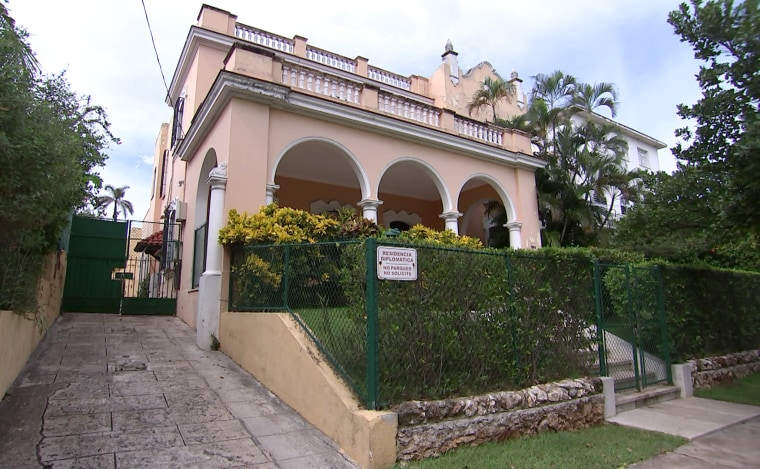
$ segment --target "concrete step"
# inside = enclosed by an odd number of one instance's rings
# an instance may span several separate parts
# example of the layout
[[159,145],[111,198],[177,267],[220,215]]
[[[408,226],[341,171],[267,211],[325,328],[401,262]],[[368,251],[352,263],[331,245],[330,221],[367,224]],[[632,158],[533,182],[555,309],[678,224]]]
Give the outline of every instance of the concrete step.
[[[624,391],[633,388],[637,388],[637,382],[634,370],[615,373],[609,373],[614,378],[616,391]],[[654,372],[648,372],[646,375],[646,379],[647,383],[652,383],[659,380]]]
[[607,371],[609,375],[614,376],[624,373],[628,372],[633,373],[634,371],[633,360],[621,360],[619,361],[612,361],[607,363]]
[[635,391],[637,390],[616,393],[615,399],[617,414],[631,410],[679,398],[680,392],[678,387],[670,385],[655,385],[646,388],[642,391]]

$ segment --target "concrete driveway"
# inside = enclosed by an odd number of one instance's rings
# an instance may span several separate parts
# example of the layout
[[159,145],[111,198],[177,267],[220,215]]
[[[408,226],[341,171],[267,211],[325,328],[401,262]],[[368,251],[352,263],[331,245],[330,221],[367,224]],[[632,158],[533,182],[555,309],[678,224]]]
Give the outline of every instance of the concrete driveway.
[[56,321],[0,405],[0,467],[105,468],[186,467],[220,468],[235,467],[276,468],[356,468],[329,439],[302,418],[222,353],[201,351],[195,345],[195,333],[177,318],[86,314],[64,314]]

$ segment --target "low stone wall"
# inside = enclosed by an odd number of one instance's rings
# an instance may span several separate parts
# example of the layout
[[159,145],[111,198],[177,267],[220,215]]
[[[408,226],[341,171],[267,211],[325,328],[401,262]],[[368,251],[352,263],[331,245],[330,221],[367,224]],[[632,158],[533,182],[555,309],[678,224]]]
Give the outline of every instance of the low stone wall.
[[688,362],[691,368],[691,375],[694,388],[709,388],[715,385],[732,382],[735,378],[744,377],[756,372],[760,372],[760,350],[750,350],[726,355],[690,360]]
[[398,414],[397,460],[404,461],[436,456],[462,445],[473,445],[550,431],[564,431],[592,426],[604,422],[604,400],[601,380],[597,378],[570,380],[535,386],[520,391],[508,391],[484,395],[435,401],[411,401],[395,406],[391,410]]

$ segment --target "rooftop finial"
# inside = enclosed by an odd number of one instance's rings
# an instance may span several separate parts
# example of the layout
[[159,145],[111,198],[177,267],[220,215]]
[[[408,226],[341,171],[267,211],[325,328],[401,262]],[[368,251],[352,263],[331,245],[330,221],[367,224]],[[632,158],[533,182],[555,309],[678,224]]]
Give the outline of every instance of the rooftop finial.
[[519,77],[518,73],[516,69],[513,69],[511,73],[511,79],[518,79]]
[[454,52],[454,49],[450,39],[448,39],[446,44],[445,47],[445,52]]

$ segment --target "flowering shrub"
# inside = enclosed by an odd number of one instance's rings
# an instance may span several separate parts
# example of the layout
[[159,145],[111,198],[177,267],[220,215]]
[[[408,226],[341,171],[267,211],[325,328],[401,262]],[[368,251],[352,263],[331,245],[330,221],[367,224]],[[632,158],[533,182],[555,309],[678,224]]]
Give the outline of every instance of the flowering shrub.
[[286,207],[280,208],[275,203],[262,207],[258,213],[249,216],[247,212],[240,214],[234,209],[230,210],[228,224],[219,231],[219,241],[221,245],[242,244],[287,244],[314,243],[318,241],[337,237],[340,229],[340,223],[336,220],[320,215],[315,215],[305,211]]
[[475,249],[483,248],[482,242],[477,238],[466,236],[460,236],[449,230],[441,231],[418,224],[406,231],[401,233],[398,238],[401,242],[409,241],[409,242],[440,246],[446,246]]

